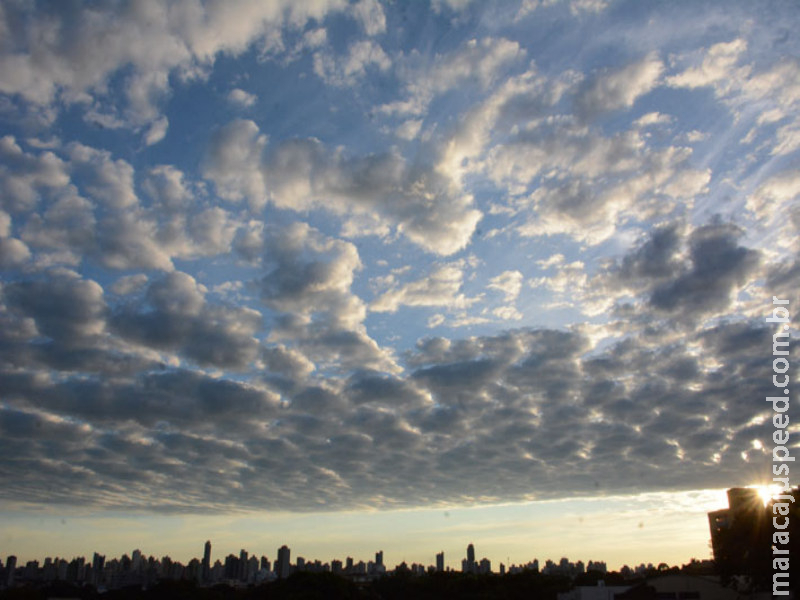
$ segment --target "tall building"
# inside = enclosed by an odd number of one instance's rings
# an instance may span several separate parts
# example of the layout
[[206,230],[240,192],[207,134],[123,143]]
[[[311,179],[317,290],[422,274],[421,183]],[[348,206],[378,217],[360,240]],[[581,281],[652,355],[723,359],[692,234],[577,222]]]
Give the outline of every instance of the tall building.
[[729,552],[727,536],[730,531],[739,524],[740,528],[749,522],[753,526],[760,521],[760,513],[764,513],[764,504],[756,488],[732,488],[727,491],[728,503],[730,507],[708,513],[712,547],[715,560],[720,561]]
[[383,566],[383,550],[376,552],[375,558],[375,562],[376,566]]
[[475,551],[474,547],[472,543],[470,543],[467,548],[467,571],[472,573],[476,571],[475,558]]
[[239,563],[237,577],[240,581],[247,581],[248,577],[248,552],[244,549],[240,549]]
[[207,540],[204,547],[204,551],[202,565],[202,578],[203,582],[210,582],[211,562],[210,563],[211,556],[211,542]]
[[7,576],[6,585],[10,587],[13,585],[14,581],[17,559],[16,555],[11,555],[7,557],[6,564],[6,574]]
[[444,572],[444,552],[442,551],[436,555],[436,570],[440,572]]
[[276,573],[279,578],[285,578],[289,576],[290,572],[290,550],[285,544],[279,548],[276,563]]
[[764,504],[756,489],[751,488],[733,488],[728,491],[728,508],[709,513],[709,521],[712,547],[716,571],[724,582],[736,576],[746,576],[758,587],[768,587],[768,582],[772,580],[773,556],[773,532],[772,509]]

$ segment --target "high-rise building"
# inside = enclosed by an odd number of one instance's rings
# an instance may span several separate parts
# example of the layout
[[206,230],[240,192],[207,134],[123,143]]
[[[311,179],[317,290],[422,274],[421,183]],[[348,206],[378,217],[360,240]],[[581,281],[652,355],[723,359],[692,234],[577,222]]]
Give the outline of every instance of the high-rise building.
[[132,554],[131,561],[131,569],[135,572],[139,572],[142,567],[142,554],[139,549],[135,549]]
[[277,559],[275,564],[276,568],[276,573],[279,578],[285,578],[289,576],[290,572],[290,550],[285,544],[278,549]]
[[383,566],[383,550],[376,552],[375,558],[375,562],[376,566]]
[[491,562],[486,558],[482,558],[479,567],[478,571],[482,574],[487,574],[491,573]]
[[207,540],[204,547],[204,551],[202,565],[202,578],[203,582],[210,582],[211,561],[211,542]]
[[17,561],[17,557],[15,555],[11,555],[7,557],[6,564],[6,585],[10,587],[14,582],[15,573]]
[[737,523],[741,524],[749,523],[753,526],[758,523],[764,511],[764,504],[755,488],[732,488],[727,491],[729,508],[715,511],[708,513],[712,547],[715,560],[720,561],[724,555],[729,553],[729,549],[722,547],[727,545],[726,533],[732,529]]
[[238,570],[237,578],[241,581],[247,581],[248,577],[248,552],[241,548],[240,552]]
[[472,573],[476,571],[475,556],[475,551],[474,547],[472,543],[470,543],[467,548],[467,571]]
[[708,513],[713,554],[716,569],[723,579],[739,575],[746,575],[752,578],[761,578],[772,562],[772,510],[763,501],[755,488],[732,488],[727,491],[729,508]]
[[444,552],[442,551],[436,555],[436,570],[440,572],[444,572]]

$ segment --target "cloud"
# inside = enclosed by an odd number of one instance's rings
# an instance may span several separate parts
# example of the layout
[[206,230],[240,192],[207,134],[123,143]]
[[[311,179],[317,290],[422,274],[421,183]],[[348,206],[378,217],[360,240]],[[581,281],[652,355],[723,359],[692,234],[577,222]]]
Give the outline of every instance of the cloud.
[[402,306],[465,308],[472,302],[461,291],[463,280],[463,270],[457,265],[450,264],[441,266],[433,270],[427,277],[399,286],[394,287],[375,299],[369,306],[370,310],[376,312],[395,312]]
[[504,272],[497,276],[491,279],[488,287],[504,292],[506,302],[512,302],[518,297],[522,287],[523,274],[517,270],[510,270]]
[[219,129],[214,135],[210,144],[203,174],[206,178],[214,181],[217,192],[224,200],[239,201],[246,197],[254,208],[260,208],[265,204],[267,196],[264,178],[260,170],[261,155],[267,143],[267,136],[261,135],[258,126],[251,120],[236,120]]
[[103,289],[94,281],[83,279],[72,273],[64,271],[55,271],[46,280],[23,280],[3,285],[3,299],[10,309],[20,315],[31,318],[40,334],[62,343],[68,344],[103,333],[106,325],[107,307],[103,295]]
[[298,211],[319,208],[344,216],[369,215],[383,224],[393,226],[413,242],[431,252],[448,256],[466,245],[482,214],[472,207],[472,197],[462,192],[456,184],[426,168],[410,164],[396,152],[348,158],[312,138],[289,140],[265,149],[267,141],[253,122],[240,120],[223,127],[215,136],[209,149],[204,174],[215,183],[219,195],[229,200],[238,201],[247,198],[253,207],[260,207],[268,200],[277,207]]
[[[770,393],[770,370],[759,350],[772,347],[760,300],[773,294],[799,304],[797,126],[800,66],[787,39],[735,11],[714,21],[716,45],[702,19],[679,29],[638,13],[621,22],[598,1],[526,2],[528,38],[508,26],[516,11],[436,1],[432,19],[394,21],[403,11],[375,0],[280,2],[199,2],[3,4],[0,14],[0,115],[14,133],[0,138],[0,450],[6,457],[0,494],[4,502],[177,512],[286,509],[309,511],[469,504],[656,490],[683,490],[746,484],[769,465],[770,423],[755,399]],[[199,120],[189,136],[183,112],[212,120],[263,102],[269,110],[227,123]],[[281,84],[255,98],[259,73]],[[601,29],[624,41],[611,55]],[[546,326],[506,329],[521,318]]]
[[386,18],[382,7],[377,0],[359,0],[350,6],[351,14],[359,21],[365,32],[369,36],[377,35],[386,31]]
[[743,76],[747,76],[749,69],[736,70],[736,65],[747,47],[746,41],[740,38],[732,41],[715,44],[709,48],[699,65],[690,67],[681,73],[667,78],[667,83],[673,86],[691,88],[719,84],[724,88],[732,84],[732,79]]
[[[190,79],[210,68],[219,54],[238,56],[254,43],[277,36],[271,43],[273,47],[282,47],[281,26],[300,28],[310,20],[321,21],[329,14],[347,10],[347,4],[341,1],[252,3],[244,0],[227,3],[154,2],[121,10],[116,3],[100,8],[82,4],[47,11],[35,6],[7,6],[2,13],[0,28],[8,34],[9,43],[0,55],[0,92],[11,95],[16,94],[39,106],[48,106],[61,99],[68,104],[87,105],[93,111],[131,127],[161,123],[158,108],[170,91],[170,76]],[[351,9],[368,30],[375,31],[380,25],[377,9],[365,1]],[[121,72],[121,101],[109,94],[109,82]],[[152,129],[147,141],[152,144],[157,136]]]
[[111,290],[114,294],[121,295],[126,295],[134,293],[140,290],[148,281],[148,278],[145,274],[141,273],[140,274],[125,276],[120,278],[111,286]]
[[576,102],[580,113],[586,116],[593,116],[603,112],[613,111],[624,108],[630,108],[639,97],[647,93],[656,86],[665,67],[655,54],[650,54],[642,59],[615,71],[601,73],[591,80],[577,97]]
[[0,186],[2,186],[2,207],[10,213],[34,209],[42,194],[68,184],[69,178],[64,163],[53,153],[48,151],[36,156],[24,152],[13,136],[4,136],[0,141]]
[[229,369],[244,369],[257,358],[259,345],[254,336],[263,325],[261,314],[252,309],[211,304],[206,301],[206,290],[190,275],[176,271],[166,275],[150,284],[142,299],[119,306],[112,316],[110,323],[115,333],[129,342],[161,351],[176,352],[202,366],[213,366]]
[[145,135],[145,144],[148,146],[153,145],[161,141],[165,138],[168,129],[169,123],[168,119],[165,117],[161,117],[150,125],[146,134]]
[[372,40],[363,40],[349,45],[347,56],[337,57],[330,56],[328,53],[318,52],[314,54],[314,72],[329,85],[340,87],[352,87],[367,74],[367,69],[375,68],[379,71],[387,71],[391,66],[391,61],[381,47]]
[[0,237],[0,264],[5,268],[12,268],[21,266],[29,260],[31,256],[30,250],[25,243],[16,238],[4,237]]
[[270,341],[282,343],[301,352],[308,363],[346,371],[358,366],[390,372],[399,370],[390,352],[382,348],[367,334],[363,322],[366,316],[366,305],[351,289],[355,274],[362,266],[357,250],[351,243],[331,238],[304,223],[295,223],[282,229],[270,228],[265,237],[267,272],[257,283],[262,302],[272,310],[282,313],[273,325],[270,335]]
[[227,98],[230,103],[240,107],[247,108],[253,106],[256,102],[258,98],[255,94],[249,93],[239,88],[235,88],[228,93]]
[[68,150],[72,168],[81,172],[88,180],[86,189],[92,198],[112,208],[119,209],[132,206],[138,202],[134,189],[133,182],[134,169],[127,161],[120,159],[114,160],[110,152],[93,148],[76,142],[69,145]]
[[502,38],[487,37],[480,40],[472,39],[453,51],[436,56],[427,63],[423,63],[421,57],[415,54],[409,55],[401,67],[401,76],[405,81],[406,99],[394,101],[380,106],[377,111],[390,115],[423,116],[434,98],[461,86],[477,83],[480,89],[487,89],[500,78],[504,70],[513,62],[525,56],[525,51],[518,42]]
[[735,294],[754,276],[761,261],[759,252],[739,246],[735,242],[744,233],[736,226],[711,224],[697,229],[689,236],[689,253],[691,265],[670,281],[660,284],[653,290],[649,302],[656,310],[671,313],[680,313],[682,318],[690,321],[704,314],[725,309],[735,300]]

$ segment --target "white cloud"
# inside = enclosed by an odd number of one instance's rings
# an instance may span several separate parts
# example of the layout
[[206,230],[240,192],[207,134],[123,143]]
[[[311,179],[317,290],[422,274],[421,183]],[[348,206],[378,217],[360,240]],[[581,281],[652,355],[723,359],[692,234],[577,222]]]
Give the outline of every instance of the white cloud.
[[390,289],[372,302],[369,307],[372,312],[395,312],[402,306],[463,308],[470,305],[474,300],[466,297],[461,291],[463,280],[463,271],[459,266],[450,264],[438,267],[425,277]]
[[134,190],[133,178],[134,172],[133,167],[126,161],[122,159],[113,159],[110,152],[93,148],[74,141],[67,148],[73,170],[77,169],[90,179],[85,189],[93,198],[110,207],[117,209],[131,207],[137,204],[138,200]]
[[380,3],[376,0],[358,0],[350,6],[350,12],[360,23],[364,29],[365,33],[369,36],[377,35],[386,31],[386,21],[384,12]]
[[657,85],[664,68],[662,63],[654,53],[640,60],[615,71],[604,72],[595,77],[577,99],[578,106],[584,114],[590,116],[603,112],[616,110],[624,108],[630,108],[639,97],[647,93]]
[[522,287],[523,274],[517,270],[510,270],[504,272],[490,280],[488,287],[503,292],[506,302],[513,302],[518,296]]
[[267,193],[263,175],[260,169],[263,151],[267,143],[267,136],[261,134],[257,125],[251,120],[237,120],[226,125],[215,133],[208,151],[203,173],[204,177],[214,181],[218,195],[227,200],[240,201],[246,198],[254,208],[263,207],[267,200]]
[[166,117],[162,116],[151,124],[145,136],[145,144],[148,146],[153,145],[163,140],[167,132],[169,123]]
[[12,268],[21,266],[31,258],[31,252],[25,243],[18,239],[9,237],[0,237],[0,264],[5,268]]
[[351,44],[345,56],[335,57],[321,51],[314,54],[314,72],[329,85],[340,87],[352,87],[367,74],[368,68],[374,68],[380,71],[387,71],[391,66],[391,61],[379,44],[371,40],[363,40]]
[[243,107],[245,108],[253,106],[256,102],[258,98],[255,94],[249,93],[239,88],[235,88],[229,92],[227,98],[229,102],[237,106]]
[[437,96],[473,81],[483,89],[487,89],[501,77],[503,69],[516,60],[525,56],[525,51],[518,42],[502,38],[487,37],[480,40],[472,39],[449,53],[435,56],[429,64],[419,64],[420,58],[412,53],[400,71],[404,80],[407,98],[382,105],[378,110],[384,114],[417,116],[424,115],[430,102]]
[[415,139],[418,135],[422,126],[423,122],[421,119],[408,119],[395,129],[395,134],[400,138],[409,141]]
[[24,152],[13,136],[5,136],[0,139],[0,187],[2,194],[0,201],[4,209],[11,212],[32,210],[36,205],[42,193],[59,188],[68,184],[69,178],[64,162],[53,153],[48,151],[36,156]]
[[736,68],[739,58],[745,51],[747,47],[746,41],[740,38],[732,41],[715,44],[708,49],[700,65],[689,67],[681,73],[667,78],[667,83],[676,87],[698,87],[719,84],[722,89],[728,89],[738,78],[746,76],[749,72],[749,68]]
[[[344,0],[253,2],[246,0],[233,0],[224,3],[168,2],[159,1],[136,5],[123,12],[111,5],[96,7],[80,7],[70,16],[61,11],[40,11],[34,5],[7,6],[1,14],[1,27],[13,42],[0,53],[0,92],[20,95],[30,102],[45,106],[60,98],[69,102],[83,102],[90,92],[95,93],[109,116],[116,115],[120,122],[135,127],[156,121],[159,117],[157,106],[169,92],[169,77],[174,74],[184,77],[196,77],[213,64],[219,53],[238,55],[258,40],[269,41],[272,47],[282,47],[280,28],[284,25],[300,28],[311,20],[318,22],[330,13],[351,10],[372,31],[380,26],[376,9],[369,4],[359,9],[350,9]],[[105,92],[108,81],[126,66],[130,71],[124,78],[125,101],[119,105]]]
[[473,199],[447,178],[408,163],[396,152],[349,159],[315,139],[289,140],[265,150],[266,140],[253,121],[235,121],[224,127],[215,135],[208,153],[204,175],[215,182],[218,195],[231,200],[248,199],[252,207],[262,207],[268,200],[278,207],[298,211],[319,208],[347,218],[345,230],[348,236],[358,235],[355,228],[364,214],[369,218],[363,222],[369,232],[385,233],[391,225],[413,242],[432,252],[448,256],[466,246],[482,214],[472,207]]
[[115,281],[110,288],[113,293],[119,295],[127,295],[137,292],[143,288],[148,281],[148,277],[144,273],[139,274],[124,276]]
[[646,127],[656,125],[665,125],[670,123],[674,120],[672,116],[654,111],[656,112],[651,112],[644,115],[635,121],[634,124],[640,127]]

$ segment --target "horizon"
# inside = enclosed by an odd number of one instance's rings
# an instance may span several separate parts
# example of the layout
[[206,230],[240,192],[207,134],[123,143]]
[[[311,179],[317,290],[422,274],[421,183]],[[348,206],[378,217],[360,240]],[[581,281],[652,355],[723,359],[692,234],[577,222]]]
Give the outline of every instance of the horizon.
[[[477,558],[489,558],[495,571],[500,564],[525,564],[538,558],[541,568],[548,559],[557,561],[564,557],[574,560],[606,562],[609,571],[618,571],[625,565],[633,568],[641,564],[666,562],[672,566],[687,564],[692,559],[703,560],[711,558],[708,512],[727,506],[726,489],[688,492],[677,499],[660,493],[606,498],[603,508],[591,510],[598,500],[589,496],[565,502],[557,500],[501,506],[449,507],[421,510],[407,509],[387,514],[377,511],[366,516],[358,512],[329,514],[277,514],[280,534],[269,533],[270,520],[253,513],[239,517],[215,515],[197,516],[188,524],[186,518],[162,517],[143,531],[140,522],[148,515],[120,516],[100,516],[89,514],[74,519],[66,543],[72,545],[81,532],[86,536],[95,520],[102,519],[96,527],[113,533],[113,541],[106,539],[104,548],[92,548],[75,556],[90,557],[95,551],[109,559],[140,550],[144,556],[168,557],[186,564],[193,558],[202,557],[197,551],[207,540],[212,542],[212,558],[219,558],[245,550],[274,559],[280,546],[286,544],[292,551],[292,556],[325,562],[350,555],[356,560],[367,559],[382,549],[385,564],[416,563],[428,564],[423,557],[429,554],[434,558],[439,551],[445,551],[445,564],[458,572],[467,544],[474,543]],[[351,545],[362,549],[358,552],[347,550],[348,541],[313,540],[321,522],[334,532],[360,521],[364,530],[370,531],[369,540]],[[688,517],[694,526],[690,536],[697,552],[683,559],[678,549],[652,545],[678,524],[685,524]],[[531,536],[535,541],[527,558],[519,542],[509,543],[514,556],[498,549],[521,524],[542,526],[537,532],[548,534],[543,542],[553,548],[552,555],[532,549],[543,540],[531,528]],[[445,547],[434,550],[425,546],[416,552],[408,549],[418,545],[416,536],[433,535],[429,532],[437,522],[444,529],[465,529],[463,547],[448,536]],[[587,546],[585,537],[607,535],[613,530],[624,546],[613,551]],[[56,515],[46,520],[39,514],[40,527],[29,527],[28,532],[36,531],[42,539],[53,533],[64,519]],[[653,531],[647,519],[655,510],[664,510],[666,503],[679,505],[669,521],[657,523]],[[208,531],[216,534],[200,542],[187,538],[186,532],[202,527],[203,521],[211,521]],[[547,525],[548,520],[565,509],[574,521],[573,527]],[[18,563],[50,557],[74,558],[52,552],[36,556],[17,552]],[[162,535],[164,526],[184,533],[173,537],[183,540],[178,544]],[[555,539],[563,537],[565,529],[573,529],[573,534],[559,553]],[[629,507],[629,515],[605,522],[616,508]],[[601,554],[628,556],[614,562]],[[642,552],[641,547],[647,548],[644,560],[630,560]],[[263,526],[265,533],[253,536],[257,525]],[[331,524],[330,519],[344,520],[345,525]],[[639,509],[631,510],[631,500],[636,500]],[[384,544],[370,552],[367,548],[380,543]],[[154,544],[163,550],[153,551],[148,547]],[[83,548],[89,548],[92,542],[83,541]],[[581,556],[571,556],[570,552],[582,552]],[[168,547],[178,548],[178,552],[169,552]],[[521,513],[533,511],[526,519]],[[421,523],[410,527],[409,520]],[[544,510],[536,504],[548,504]],[[315,553],[315,544],[322,554]]]
[[[621,566],[636,556],[676,565],[710,557],[708,522],[700,523],[726,488],[773,484],[774,412],[786,412],[784,459],[800,455],[791,382],[797,372],[800,271],[800,43],[800,5],[790,0],[642,3],[635,0],[330,0],[0,2],[0,520],[0,550],[43,556],[49,543],[64,553],[126,548],[183,556],[198,536],[268,555],[283,544],[311,556],[384,550],[388,559],[444,550],[447,558],[470,542],[494,564],[567,556]],[[786,485],[799,479],[785,463]]]

